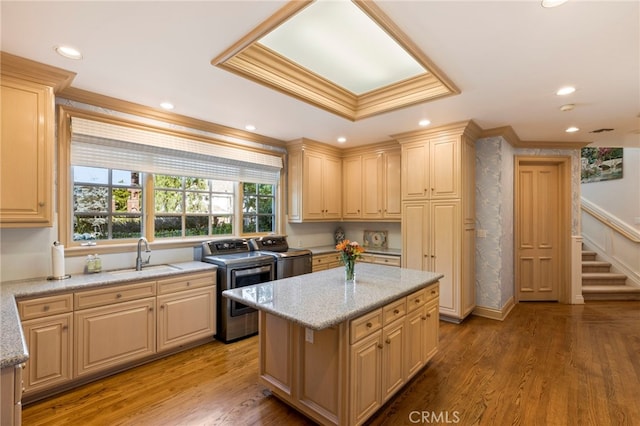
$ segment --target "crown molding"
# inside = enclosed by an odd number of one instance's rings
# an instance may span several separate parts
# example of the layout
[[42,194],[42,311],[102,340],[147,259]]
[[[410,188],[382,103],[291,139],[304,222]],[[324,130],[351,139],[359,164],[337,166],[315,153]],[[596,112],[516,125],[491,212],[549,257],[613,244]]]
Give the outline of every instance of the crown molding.
[[522,141],[510,125],[501,127],[483,130],[480,135],[480,138],[497,137],[501,137],[512,146],[516,148],[527,148],[550,149],[579,149],[586,146],[592,142],[574,141],[569,142],[553,141]]
[[76,73],[21,57],[0,51],[1,73],[3,77],[11,77],[34,82],[40,84],[52,87],[55,94],[69,87],[76,75]]

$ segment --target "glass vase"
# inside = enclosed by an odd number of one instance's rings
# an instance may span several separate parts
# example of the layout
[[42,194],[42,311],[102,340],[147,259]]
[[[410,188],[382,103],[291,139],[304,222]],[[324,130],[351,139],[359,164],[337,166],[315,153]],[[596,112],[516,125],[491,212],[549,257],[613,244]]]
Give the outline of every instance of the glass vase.
[[355,260],[346,260],[345,263],[345,282],[350,283],[356,282],[355,281]]

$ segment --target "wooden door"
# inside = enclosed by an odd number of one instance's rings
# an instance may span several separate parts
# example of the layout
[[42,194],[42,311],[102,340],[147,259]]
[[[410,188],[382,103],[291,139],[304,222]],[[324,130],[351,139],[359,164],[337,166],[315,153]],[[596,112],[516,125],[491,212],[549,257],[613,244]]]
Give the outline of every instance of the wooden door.
[[400,150],[396,152],[390,152],[385,154],[384,169],[383,195],[384,207],[383,216],[386,218],[401,218],[401,157]]
[[460,198],[459,184],[460,180],[460,143],[458,137],[446,137],[437,139],[430,140],[430,154],[429,171],[430,175],[429,179],[430,183],[429,193],[431,199],[441,199]]
[[460,201],[456,200],[449,201],[431,201],[430,246],[429,252],[431,259],[431,270],[444,275],[440,280],[440,314],[461,317],[460,307],[462,298],[460,280],[461,252],[460,248],[461,240]]
[[379,331],[364,339],[352,346],[351,351],[351,359],[350,372],[351,376],[350,409],[351,424],[360,424],[381,406],[382,397],[381,392],[382,378],[381,374],[382,360],[382,333]]
[[382,373],[382,399],[385,400],[392,396],[405,382],[406,343],[405,324],[404,317],[387,326],[383,330],[383,338]]
[[429,254],[429,202],[423,201],[421,202],[411,202],[403,203],[402,236],[402,265],[404,268],[420,270],[429,270],[431,260]]
[[[323,203],[323,218],[340,219],[342,214],[342,159],[330,157],[325,157],[322,166],[322,179],[323,185],[322,189]],[[317,177],[310,176],[311,179],[317,179]]]
[[421,143],[402,146],[401,172],[402,174],[401,180],[402,196],[402,200],[420,199],[424,199],[428,197],[429,179],[429,144],[427,140]]
[[516,233],[515,237],[516,251],[515,280],[517,296],[520,301],[558,301],[561,283],[561,242],[560,237],[562,230],[561,222],[565,216],[561,198],[560,164],[550,161],[543,162],[522,160],[517,163],[516,184]]
[[324,213],[323,194],[323,183],[322,179],[323,165],[323,156],[308,152],[304,154],[303,177],[303,219],[321,219]]

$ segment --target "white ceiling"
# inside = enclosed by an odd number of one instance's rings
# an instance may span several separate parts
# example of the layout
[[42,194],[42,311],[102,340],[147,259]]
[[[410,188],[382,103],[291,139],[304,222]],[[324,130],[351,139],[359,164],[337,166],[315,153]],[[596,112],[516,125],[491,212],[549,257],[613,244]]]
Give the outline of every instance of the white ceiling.
[[[436,126],[473,118],[483,129],[511,126],[523,141],[594,142],[599,145],[640,147],[640,1],[594,1],[574,0],[554,9],[543,9],[538,1],[381,1],[377,4],[461,90],[461,94],[352,122],[209,64],[215,57],[284,5],[285,1],[143,1],[139,2],[39,1],[1,1],[1,49],[6,52],[76,72],[74,87],[156,108],[165,99],[175,104],[175,113],[241,129],[248,123],[256,125],[256,133],[286,141],[304,137],[336,145],[337,136],[347,137],[345,147],[390,140],[389,135],[417,129],[419,119],[428,118]],[[81,49],[85,59],[76,62],[56,55],[53,46],[66,43]],[[563,85],[574,85],[578,91],[562,99],[554,94]],[[573,111],[561,112],[558,107],[569,102],[577,105]],[[573,135],[563,132],[570,125],[582,129]],[[589,131],[613,127],[613,132],[594,134]]]

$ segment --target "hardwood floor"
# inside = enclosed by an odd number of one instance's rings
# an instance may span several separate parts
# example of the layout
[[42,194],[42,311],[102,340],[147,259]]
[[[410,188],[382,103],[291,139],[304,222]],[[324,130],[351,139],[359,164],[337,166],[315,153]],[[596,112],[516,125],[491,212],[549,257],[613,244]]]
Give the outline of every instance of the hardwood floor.
[[[640,418],[640,302],[590,302],[585,305],[565,305],[550,303],[519,303],[504,322],[471,316],[460,325],[441,322],[440,351],[429,364],[368,422],[372,425],[447,424],[476,425],[639,425]],[[23,425],[310,425],[314,424],[272,396],[257,381],[257,339],[253,337],[230,345],[214,342],[24,407]]]

